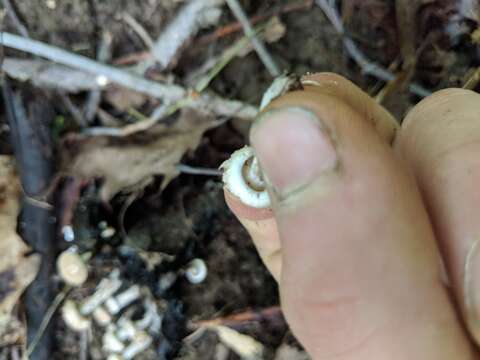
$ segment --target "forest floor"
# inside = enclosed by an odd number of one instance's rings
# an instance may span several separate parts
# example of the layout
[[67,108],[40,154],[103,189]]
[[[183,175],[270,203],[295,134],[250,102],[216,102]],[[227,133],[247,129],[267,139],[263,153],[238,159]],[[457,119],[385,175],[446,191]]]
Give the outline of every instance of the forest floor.
[[[221,1],[204,0],[211,6],[187,17],[169,36],[167,30],[192,2],[179,0],[111,1],[77,0],[3,0],[2,31],[33,39],[112,66],[120,71],[154,83],[168,84],[161,95],[139,89],[140,80],[131,86],[113,81],[90,63],[84,68],[52,58],[59,55],[48,49],[48,56],[34,53],[29,42],[26,51],[18,51],[19,41],[2,46],[2,80],[4,100],[0,113],[0,156],[14,158],[24,194],[19,222],[12,207],[8,222],[10,229],[0,229],[0,250],[10,247],[5,243],[18,231],[31,248],[43,256],[38,277],[21,299],[17,299],[30,281],[13,281],[24,265],[37,270],[38,265],[25,249],[14,254],[10,263],[6,259],[8,251],[0,255],[0,360],[22,359],[29,350],[31,359],[105,359],[116,351],[107,349],[105,334],[118,334],[122,321],[137,324],[152,303],[162,321],[161,329],[150,326],[143,333],[150,341],[134,359],[309,359],[295,340],[281,314],[276,283],[264,267],[248,235],[225,205],[218,166],[247,142],[249,126],[262,96],[274,77],[250,45],[230,8]],[[260,1],[242,0],[240,4],[279,70],[298,75],[323,71],[336,72],[352,80],[401,120],[407,111],[429,92],[452,86],[476,89],[480,74],[480,31],[475,1],[431,0],[400,1],[388,0],[272,0]],[[114,295],[137,286],[141,294],[104,325],[100,325],[85,313],[89,328],[77,332],[65,323],[62,309],[67,301],[79,306],[96,292],[101,281],[112,281],[117,270],[121,286]],[[79,286],[66,286],[55,265],[60,253],[73,250],[82,255],[88,269],[88,280]],[[194,285],[185,278],[185,270],[194,258],[204,261],[209,273],[203,282]],[[119,354],[128,359],[127,347],[139,339],[126,336]],[[16,196],[0,186],[0,221],[6,209],[2,196]],[[15,173],[4,177],[5,184],[15,183]],[[345,39],[355,44],[355,50],[345,48]],[[337,19],[344,31],[333,25]],[[371,64],[383,67],[379,73]]]

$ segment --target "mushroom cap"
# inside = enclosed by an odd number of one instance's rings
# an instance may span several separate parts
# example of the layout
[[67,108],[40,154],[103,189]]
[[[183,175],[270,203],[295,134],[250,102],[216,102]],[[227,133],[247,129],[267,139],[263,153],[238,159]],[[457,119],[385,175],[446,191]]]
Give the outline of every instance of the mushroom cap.
[[194,284],[198,284],[204,281],[207,276],[208,272],[208,271],[207,267],[205,263],[202,259],[196,258],[191,261],[185,271],[185,276],[190,283]]
[[86,330],[90,327],[91,323],[89,319],[82,316],[78,310],[77,305],[71,300],[66,300],[62,308],[62,317],[67,326],[74,331],[81,332]]
[[63,281],[67,284],[75,287],[80,286],[85,283],[88,277],[88,270],[86,265],[79,254],[70,250],[65,250],[67,251],[62,252],[57,259],[57,270],[59,274]]

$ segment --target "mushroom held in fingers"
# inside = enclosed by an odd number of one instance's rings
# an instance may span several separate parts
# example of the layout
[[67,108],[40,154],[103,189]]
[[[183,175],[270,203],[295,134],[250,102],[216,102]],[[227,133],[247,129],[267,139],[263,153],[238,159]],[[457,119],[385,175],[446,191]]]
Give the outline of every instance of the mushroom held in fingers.
[[270,207],[270,200],[258,161],[251,147],[246,146],[241,149],[234,152],[229,159],[222,164],[220,168],[224,171],[222,179],[228,192],[237,198],[243,203],[248,206],[261,209]]

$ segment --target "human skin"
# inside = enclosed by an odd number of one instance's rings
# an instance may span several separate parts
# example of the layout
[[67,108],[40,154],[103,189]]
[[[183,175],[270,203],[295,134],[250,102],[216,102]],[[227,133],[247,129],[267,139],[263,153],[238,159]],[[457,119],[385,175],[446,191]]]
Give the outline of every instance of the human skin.
[[264,262],[279,283],[282,308],[294,333],[314,359],[362,360],[407,359],[480,359],[474,343],[480,340],[480,263],[476,243],[480,236],[477,218],[480,211],[480,192],[475,190],[480,178],[480,96],[470,91],[456,89],[444,90],[420,102],[407,116],[401,129],[396,125],[391,116],[351,82],[335,74],[321,73],[304,77],[304,90],[291,92],[273,101],[252,126],[250,139],[268,183],[267,187],[273,202],[272,212],[247,207],[226,191],[227,204],[249,232]]

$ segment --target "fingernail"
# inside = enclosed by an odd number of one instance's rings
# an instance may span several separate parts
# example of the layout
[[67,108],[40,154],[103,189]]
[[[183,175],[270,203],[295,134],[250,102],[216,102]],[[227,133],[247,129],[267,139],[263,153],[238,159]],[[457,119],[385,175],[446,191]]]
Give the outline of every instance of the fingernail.
[[292,191],[312,181],[326,171],[330,171],[336,167],[338,160],[338,156],[333,142],[330,133],[313,112],[304,108],[291,107],[287,108],[275,109],[262,114],[253,126],[250,137],[251,142],[266,178],[276,193],[285,196]]
[[480,239],[477,239],[472,245],[467,256],[465,264],[464,283],[464,297],[467,321],[470,332],[477,342],[480,343]]

